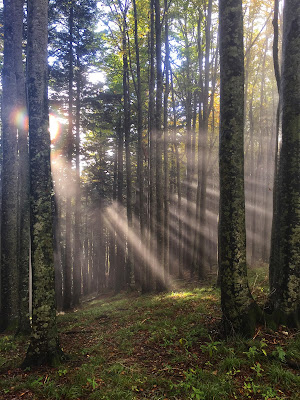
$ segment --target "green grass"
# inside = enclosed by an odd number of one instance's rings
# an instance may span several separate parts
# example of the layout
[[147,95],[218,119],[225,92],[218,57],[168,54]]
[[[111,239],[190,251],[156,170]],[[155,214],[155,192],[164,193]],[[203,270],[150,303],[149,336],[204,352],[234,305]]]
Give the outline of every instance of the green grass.
[[[110,297],[104,296],[82,305],[77,311],[59,315],[58,320],[61,345],[69,358],[57,368],[46,367],[35,370],[22,371],[18,367],[23,359],[27,344],[24,338],[0,335],[0,399],[31,399],[35,400],[58,399],[151,400],[197,400],[256,399],[271,400],[300,398],[300,384],[299,369],[293,368],[300,360],[300,335],[283,327],[277,332],[267,331],[260,326],[254,339],[247,341],[238,337],[225,342],[218,334],[221,315],[219,290],[211,286],[194,288],[188,286],[166,294],[141,296],[133,293]],[[267,279],[264,266],[249,272],[250,285],[259,301],[263,301],[267,294]]]

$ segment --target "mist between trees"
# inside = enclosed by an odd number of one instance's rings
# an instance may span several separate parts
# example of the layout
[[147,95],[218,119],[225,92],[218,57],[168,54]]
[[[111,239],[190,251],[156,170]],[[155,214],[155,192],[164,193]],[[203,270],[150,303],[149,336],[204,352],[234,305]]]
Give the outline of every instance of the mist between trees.
[[[22,0],[4,1],[4,32],[2,106],[1,305],[1,330],[31,331],[32,337],[25,364],[41,364],[60,357],[55,322],[55,311],[69,310],[78,306],[81,301],[108,291],[137,290],[144,293],[174,288],[178,279],[200,280],[213,273],[221,287],[225,334],[240,332],[248,335],[261,319],[299,326],[299,23],[299,1],[292,0],[279,7],[276,1],[208,1],[176,0],[68,1],[31,0],[26,11]],[[247,268],[259,263],[269,263],[271,295],[267,308],[262,311],[253,300],[247,283]],[[95,83],[91,78],[91,72],[100,72],[103,80]],[[47,126],[49,110],[51,143]],[[32,323],[29,318],[29,303],[32,316]]]

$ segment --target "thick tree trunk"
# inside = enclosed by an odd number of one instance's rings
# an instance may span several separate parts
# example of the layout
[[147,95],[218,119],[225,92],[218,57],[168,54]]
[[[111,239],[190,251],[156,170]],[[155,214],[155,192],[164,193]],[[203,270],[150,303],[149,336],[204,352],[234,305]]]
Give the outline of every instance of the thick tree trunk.
[[15,64],[15,55],[16,47],[15,38],[16,6],[14,1],[8,0],[4,0],[4,58],[2,76],[3,93],[2,98],[2,152],[3,156],[2,167],[2,215],[1,238],[1,302],[0,331],[7,329],[15,329],[17,324],[19,298],[18,271],[18,235],[17,231],[18,225],[18,195],[17,191],[18,185],[17,135],[17,125],[15,121],[17,114],[17,84]]
[[33,296],[32,331],[29,345],[23,367],[46,364],[55,364],[59,362],[62,354],[59,345],[56,321],[54,282],[53,237],[52,201],[51,203],[52,189],[50,158],[50,143],[48,109],[48,83],[47,79],[48,71],[47,37],[48,31],[48,2],[44,0],[30,0],[28,4],[28,92],[29,118],[30,180],[31,208],[31,251],[32,273]]
[[282,128],[282,145],[280,153],[276,191],[276,198],[277,212],[274,217],[274,229],[272,233],[270,268],[273,272],[272,291],[271,300],[273,304],[275,321],[292,326],[300,327],[300,245],[300,186],[299,182],[300,160],[300,111],[299,107],[300,101],[300,5],[298,0],[285,1],[284,10],[283,37],[283,58],[281,82]]
[[247,277],[246,256],[245,202],[244,189],[244,155],[243,136],[244,114],[244,66],[243,43],[243,17],[241,0],[220,0],[219,5],[220,31],[220,57],[221,79],[220,128],[220,148],[219,152],[220,192],[219,241],[219,267],[221,283],[221,300],[225,333],[229,335],[233,332],[248,335],[254,332],[257,314],[258,310],[249,290]]

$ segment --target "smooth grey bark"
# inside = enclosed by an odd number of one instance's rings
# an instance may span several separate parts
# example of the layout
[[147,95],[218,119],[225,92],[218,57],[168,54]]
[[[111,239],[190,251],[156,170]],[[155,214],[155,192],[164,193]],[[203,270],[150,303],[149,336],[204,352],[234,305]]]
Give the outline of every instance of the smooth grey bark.
[[254,332],[258,310],[249,290],[247,276],[246,251],[245,206],[244,183],[244,154],[243,137],[244,115],[244,65],[243,42],[243,16],[241,0],[219,0],[220,40],[220,127],[219,165],[220,181],[219,237],[219,265],[221,289],[221,300],[225,334],[238,333],[250,335]]
[[29,347],[22,366],[26,367],[47,364],[53,365],[60,361],[62,354],[59,344],[56,320],[54,281],[53,236],[52,201],[52,185],[50,159],[50,144],[48,102],[48,54],[47,50],[48,38],[48,0],[28,0],[28,7],[27,84],[28,92],[29,126],[30,189],[31,233],[32,292],[32,329]]
[[2,151],[3,155],[2,166],[2,204],[1,243],[1,299],[0,332],[9,329],[15,329],[17,324],[18,314],[19,297],[18,292],[19,287],[18,282],[18,219],[17,215],[18,211],[18,170],[17,147],[17,125],[15,121],[17,110],[17,84],[15,64],[15,31],[16,27],[15,22],[15,16],[16,6],[14,1],[10,0],[4,0],[4,56],[2,76],[2,84],[3,88],[2,101]]
[[270,268],[273,273],[273,278],[271,282],[271,298],[276,322],[298,327],[300,326],[300,245],[300,126],[300,4],[298,0],[285,1],[283,28],[283,45],[281,85],[282,127],[282,144],[280,154],[276,192],[276,202],[277,212],[274,216],[271,247]]

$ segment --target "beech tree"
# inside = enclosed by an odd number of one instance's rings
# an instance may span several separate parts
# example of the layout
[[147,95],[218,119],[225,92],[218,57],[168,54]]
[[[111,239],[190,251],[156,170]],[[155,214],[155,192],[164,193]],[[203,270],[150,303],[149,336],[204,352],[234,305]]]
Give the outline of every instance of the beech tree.
[[298,0],[286,1],[284,7],[282,64],[281,87],[282,123],[282,143],[279,161],[278,174],[275,197],[277,211],[274,215],[270,263],[271,281],[271,300],[273,307],[275,322],[282,323],[299,327],[300,323],[300,293],[299,289],[300,281],[300,188],[299,180],[300,168],[300,111],[299,107],[300,101],[300,4]]
[[3,153],[2,170],[2,206],[1,243],[1,302],[0,331],[16,327],[18,315],[18,259],[17,208],[18,204],[17,187],[18,173],[17,150],[17,126],[16,122],[17,102],[17,84],[15,64],[16,45],[15,41],[18,28],[16,18],[16,7],[15,2],[9,1],[4,1],[4,57],[2,77],[3,92],[2,101],[2,149]]
[[60,361],[62,353],[59,345],[56,321],[54,282],[53,237],[52,204],[52,186],[50,162],[50,143],[48,105],[48,54],[47,50],[48,38],[48,0],[29,0],[28,5],[27,88],[28,86],[29,128],[30,187],[31,231],[31,245],[32,285],[33,289],[32,298],[32,330],[29,345],[23,367],[46,364],[54,364]]
[[258,308],[252,297],[249,289],[247,277],[246,252],[245,206],[244,183],[244,154],[243,137],[244,115],[244,72],[242,0],[219,0],[220,33],[220,137],[219,160],[220,186],[219,237],[219,268],[221,287],[221,300],[225,333],[229,334],[233,331],[237,333],[250,334],[254,331]]

